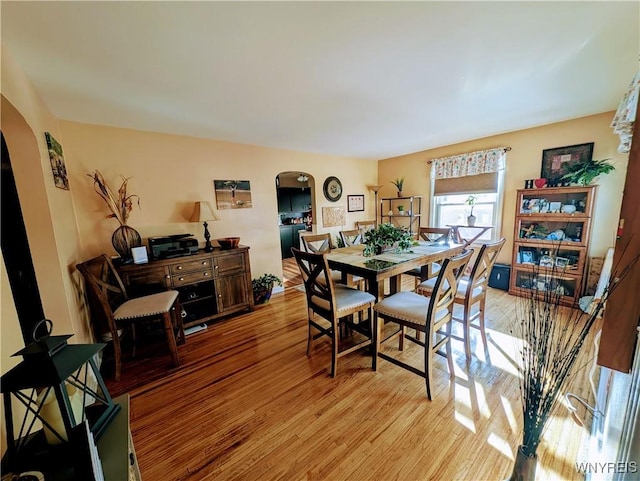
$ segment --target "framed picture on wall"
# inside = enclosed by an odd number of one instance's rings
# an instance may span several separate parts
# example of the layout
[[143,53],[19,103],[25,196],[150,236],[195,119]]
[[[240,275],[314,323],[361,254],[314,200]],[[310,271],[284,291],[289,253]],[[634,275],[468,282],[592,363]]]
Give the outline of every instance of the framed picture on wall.
[[347,195],[347,211],[352,212],[365,211],[364,204],[364,195]]
[[549,185],[566,182],[561,179],[563,175],[568,174],[568,167],[578,163],[591,160],[592,158],[594,142],[543,150],[541,174],[541,178],[547,179]]

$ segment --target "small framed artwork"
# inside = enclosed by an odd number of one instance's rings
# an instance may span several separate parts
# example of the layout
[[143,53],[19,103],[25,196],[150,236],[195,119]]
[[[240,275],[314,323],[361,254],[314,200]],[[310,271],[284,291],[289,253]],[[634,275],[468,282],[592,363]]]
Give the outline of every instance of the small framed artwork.
[[250,181],[246,180],[214,180],[214,187],[216,198],[216,203],[217,209],[229,209],[252,208],[252,203]]
[[147,247],[143,245],[138,247],[132,247],[131,252],[134,264],[141,264],[148,263],[148,254]]
[[529,250],[524,250],[519,252],[520,258],[520,263],[525,264],[534,264],[535,260],[534,252]]
[[569,266],[569,260],[568,258],[560,257],[556,257],[555,259],[555,263],[556,267],[565,268]]
[[543,150],[542,159],[541,178],[547,179],[551,185],[567,182],[562,180],[562,176],[568,173],[568,167],[581,162],[591,160],[593,154],[594,142]]
[[540,267],[545,267],[552,268],[554,265],[554,261],[552,257],[548,255],[544,255],[540,257],[539,264]]
[[54,179],[55,186],[65,190],[69,190],[69,183],[65,164],[63,154],[62,147],[49,132],[45,132],[45,136],[52,170]]
[[364,195],[347,195],[347,212],[357,212],[365,210],[364,205]]

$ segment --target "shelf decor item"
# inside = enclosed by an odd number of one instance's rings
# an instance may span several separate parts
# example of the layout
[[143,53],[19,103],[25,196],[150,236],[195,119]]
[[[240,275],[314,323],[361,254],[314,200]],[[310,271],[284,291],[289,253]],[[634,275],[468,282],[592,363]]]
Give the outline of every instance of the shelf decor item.
[[268,303],[271,296],[274,285],[282,285],[281,279],[272,274],[263,274],[262,276],[252,279],[252,287],[255,305]]
[[404,177],[400,177],[391,182],[397,189],[397,197],[402,197],[403,195],[403,191]]
[[606,162],[608,159],[600,160],[587,159],[573,164],[567,167],[567,173],[562,176],[562,180],[568,182],[582,186],[586,186],[590,184],[600,175],[609,173],[615,170],[614,166]]
[[[38,460],[45,462],[54,457],[62,463],[73,462],[75,453],[71,435],[73,428],[89,419],[89,429],[97,439],[101,436],[120,409],[119,405],[113,402],[93,357],[104,348],[106,344],[66,344],[71,335],[51,336],[52,322],[46,318],[35,325],[32,336],[34,341],[13,356],[23,356],[22,362],[3,375],[0,381],[0,387],[4,400],[7,437],[7,465],[2,467],[19,472],[37,464]],[[23,419],[14,425],[14,407],[21,404],[24,409]],[[42,326],[46,326],[46,334],[39,337],[36,334]],[[44,428],[33,432],[37,419]],[[20,429],[16,437],[14,427],[18,425]]]
[[128,219],[135,200],[140,208],[140,200],[138,195],[134,194],[129,194],[127,190],[129,178],[124,177],[116,196],[98,169],[92,174],[86,174],[94,180],[94,189],[99,196],[104,200],[111,212],[106,218],[114,218],[118,221],[120,225],[114,232],[112,236],[112,243],[114,248],[124,262],[130,262],[132,259],[131,248],[141,246],[142,243],[140,234],[133,228],[127,225]]
[[[537,449],[550,416],[560,403],[575,371],[575,365],[583,345],[596,321],[601,314],[609,296],[620,282],[634,267],[640,255],[636,255],[629,264],[620,269],[615,265],[610,280],[599,300],[591,305],[587,312],[580,309],[569,309],[561,307],[562,289],[549,289],[546,282],[535,283],[527,296],[519,298],[516,302],[515,313],[516,318],[510,330],[512,335],[521,342],[516,358],[521,376],[519,376],[523,418],[522,433],[522,443],[518,446],[515,463],[509,481],[534,481],[537,462]],[[532,266],[531,271],[534,278],[546,279],[548,275],[538,267]],[[551,268],[551,277],[561,275],[565,267],[555,266]]]

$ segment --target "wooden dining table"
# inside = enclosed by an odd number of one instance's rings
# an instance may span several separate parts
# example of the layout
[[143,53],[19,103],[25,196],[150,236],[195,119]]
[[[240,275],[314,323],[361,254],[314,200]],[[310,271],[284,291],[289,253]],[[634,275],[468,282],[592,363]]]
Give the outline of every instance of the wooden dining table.
[[389,279],[390,295],[401,290],[401,274],[416,268],[421,268],[423,281],[427,277],[429,264],[433,262],[441,262],[445,259],[461,253],[464,249],[464,245],[455,243],[432,243],[424,241],[418,241],[418,245],[412,246],[408,251],[398,252],[392,250],[368,257],[363,255],[364,245],[357,245],[330,250],[326,255],[329,266],[332,270],[338,270],[342,272],[342,283],[351,285],[352,276],[357,275],[367,280],[367,290],[379,300],[384,298],[385,279]]

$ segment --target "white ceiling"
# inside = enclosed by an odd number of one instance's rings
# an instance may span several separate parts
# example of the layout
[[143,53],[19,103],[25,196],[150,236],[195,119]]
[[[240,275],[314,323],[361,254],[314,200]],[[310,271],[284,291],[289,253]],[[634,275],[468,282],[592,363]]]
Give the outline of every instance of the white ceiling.
[[57,117],[68,120],[208,138],[310,152],[379,159],[616,109],[639,64],[640,2],[68,2],[1,2],[1,39]]

